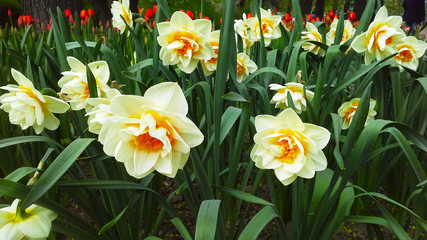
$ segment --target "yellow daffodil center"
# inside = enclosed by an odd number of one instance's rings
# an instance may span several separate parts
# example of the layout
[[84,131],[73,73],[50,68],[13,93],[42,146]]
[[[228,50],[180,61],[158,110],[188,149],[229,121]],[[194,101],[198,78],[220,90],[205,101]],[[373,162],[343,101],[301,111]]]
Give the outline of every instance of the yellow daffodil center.
[[[410,62],[413,58],[412,50],[413,52],[412,46],[411,46],[407,44],[402,44],[397,47],[397,49],[399,52],[399,53],[395,58],[400,60],[402,62]],[[406,48],[405,50],[399,51],[404,48]]]
[[177,54],[183,56],[187,55],[189,50],[191,51],[193,55],[197,53],[199,50],[199,44],[197,43],[201,42],[193,33],[186,31],[176,31],[168,37],[168,44],[170,44],[176,41],[181,42],[181,46],[177,50]]
[[127,13],[124,7],[122,5],[122,9],[123,15],[122,15],[125,20],[128,24],[131,22],[131,18],[130,17]]
[[19,85],[19,87],[24,90],[25,90],[25,92],[28,96],[36,101],[40,106],[43,112],[43,102],[41,102],[41,101],[33,91],[32,89],[27,87],[23,85]]
[[278,132],[279,136],[272,138],[270,144],[277,146],[280,151],[280,155],[276,157],[281,162],[290,164],[295,162],[296,159],[299,154],[307,154],[307,150],[306,144],[302,136],[296,132],[292,130],[288,129],[280,129]]
[[238,75],[242,75],[245,71],[245,68],[243,63],[239,61],[237,61],[237,73]]
[[25,209],[25,213],[22,214],[10,213],[5,214],[5,218],[9,220],[7,221],[14,223],[18,223],[26,220],[32,217],[33,214],[31,210]]
[[303,93],[303,89],[295,86],[287,86],[284,88],[279,90],[278,93],[285,93],[286,91],[287,90],[292,92],[296,92]]
[[358,100],[357,102],[354,102],[346,109],[343,117],[344,121],[345,121],[349,122],[353,116],[355,111],[356,111],[359,104]]

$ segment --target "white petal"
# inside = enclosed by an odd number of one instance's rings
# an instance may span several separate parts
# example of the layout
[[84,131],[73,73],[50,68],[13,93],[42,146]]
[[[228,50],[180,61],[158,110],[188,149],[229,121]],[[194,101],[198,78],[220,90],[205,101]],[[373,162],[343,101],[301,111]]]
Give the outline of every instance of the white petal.
[[144,98],[149,99],[156,107],[168,112],[175,113],[183,115],[186,115],[188,111],[188,107],[187,102],[183,93],[181,89],[178,84],[170,82],[165,82],[153,86],[148,89],[147,90],[144,95]]

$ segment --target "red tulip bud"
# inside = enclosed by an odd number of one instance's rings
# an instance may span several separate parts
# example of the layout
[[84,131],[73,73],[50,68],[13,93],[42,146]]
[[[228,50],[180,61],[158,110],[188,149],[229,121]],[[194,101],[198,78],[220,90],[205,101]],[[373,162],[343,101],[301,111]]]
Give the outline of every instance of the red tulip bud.
[[110,28],[110,21],[108,19],[106,23],[106,28]]
[[191,10],[187,10],[187,15],[192,19],[194,19],[194,15]]
[[94,11],[92,10],[94,9],[88,9],[88,12],[89,16],[94,17],[95,15]]
[[138,8],[138,12],[140,15],[143,9],[142,8]]
[[23,24],[24,19],[23,21],[23,16],[21,16],[23,15],[19,16],[18,21],[18,26],[21,27],[24,23]]
[[252,18],[253,17],[251,13],[248,13],[247,15],[247,19]]
[[335,14],[334,13],[332,10],[330,12],[329,10],[328,16],[331,18],[333,18]]
[[12,17],[12,13],[10,9],[8,9],[8,16],[11,17]]
[[[30,16],[32,15],[27,15],[26,18],[27,19],[26,22],[30,24],[34,23],[34,21],[32,17]],[[39,18],[38,21],[40,21]]]
[[153,14],[155,15],[157,11],[157,5],[154,5],[153,8]]
[[72,15],[70,9],[65,9],[64,12],[65,17],[68,18]]
[[288,22],[292,21],[292,18],[288,12],[285,16],[285,21]]
[[153,21],[152,24],[152,28],[155,28],[155,21]]
[[88,18],[88,12],[84,9],[82,10],[81,10],[80,14],[80,18],[84,20],[84,19]]
[[153,13],[152,9],[147,9],[145,13],[145,17],[148,18],[152,18],[153,17]]
[[350,20],[355,20],[356,18],[356,16],[354,12],[350,12],[349,17]]

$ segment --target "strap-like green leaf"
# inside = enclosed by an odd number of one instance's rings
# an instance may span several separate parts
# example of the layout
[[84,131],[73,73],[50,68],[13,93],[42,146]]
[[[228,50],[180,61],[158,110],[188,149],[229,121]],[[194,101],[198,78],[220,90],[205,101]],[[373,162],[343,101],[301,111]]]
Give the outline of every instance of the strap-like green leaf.
[[206,200],[202,202],[200,207],[196,225],[196,230],[195,239],[214,240],[216,231],[216,227],[218,220],[218,214],[221,201],[219,200]]

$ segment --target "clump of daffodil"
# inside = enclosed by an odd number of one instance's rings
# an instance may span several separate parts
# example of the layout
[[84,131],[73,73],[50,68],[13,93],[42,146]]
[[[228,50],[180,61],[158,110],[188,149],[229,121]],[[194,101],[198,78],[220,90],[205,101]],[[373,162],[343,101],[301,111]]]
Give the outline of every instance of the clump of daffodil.
[[260,8],[261,18],[260,16],[261,26],[257,15],[254,17],[247,19],[246,24],[250,27],[249,36],[249,40],[255,42],[261,40],[261,31],[264,39],[265,46],[269,46],[272,40],[277,39],[281,37],[281,32],[279,26],[282,18],[278,15],[273,15],[270,9],[267,10]]
[[[58,84],[61,88],[61,92],[68,95],[66,96],[71,100],[67,101],[70,103],[72,110],[79,110],[85,108],[89,106],[86,101],[90,96],[89,87],[87,77],[86,66],[74,57],[67,57],[67,61],[72,70],[68,71],[62,72],[63,77],[58,81]],[[103,61],[98,61],[87,64],[92,73],[96,81],[97,93],[99,97],[105,97],[107,92],[110,88],[106,85],[109,79],[110,73],[109,68],[107,62]]]
[[161,47],[159,55],[164,65],[173,65],[177,64],[178,68],[186,73],[192,73],[200,60],[210,60],[215,54],[214,50],[208,41],[211,33],[211,24],[210,20],[202,19],[193,20],[185,13],[178,11],[172,15],[170,22],[163,22],[156,25],[159,33],[157,40]]
[[[133,28],[133,24],[132,13],[129,6],[130,6],[129,0],[123,0],[119,1],[113,1],[112,6],[111,4],[112,21],[113,27],[118,29],[121,35],[126,29],[126,23],[131,28]],[[125,21],[122,20],[124,19]]]
[[218,53],[219,49],[220,30],[215,30],[217,31],[213,31],[210,35],[208,42],[212,47],[214,51],[214,54],[211,59],[207,60],[202,60],[201,63],[204,73],[207,76],[211,75],[217,68]]
[[[348,20],[344,20],[344,27],[342,36],[341,40],[339,44],[340,45],[344,44],[346,42],[354,36],[356,29],[354,28],[353,27],[352,23]],[[327,44],[329,45],[333,44],[335,37],[339,19],[334,19],[334,20],[331,24],[330,30],[329,31],[326,36],[327,36]]]
[[269,84],[270,90],[274,90],[278,92],[272,97],[270,104],[271,103],[275,103],[275,108],[285,109],[290,107],[290,104],[288,102],[288,94],[290,94],[292,99],[293,104],[297,113],[302,113],[302,111],[306,111],[307,101],[312,101],[314,94],[312,91],[306,90],[304,95],[304,85],[300,83],[288,82],[284,86],[277,84]]
[[[349,101],[342,104],[338,110],[338,115],[342,117],[343,120],[342,129],[348,129],[352,121],[357,109],[360,102],[360,98],[353,98],[353,99]],[[376,104],[376,100],[370,99],[370,102],[368,115],[365,124],[366,126],[370,121],[374,120],[374,116],[376,115],[376,111],[374,109]]]
[[396,47],[398,53],[395,57],[394,55],[394,60],[401,65],[413,70],[417,69],[419,64],[419,60],[418,59],[422,57],[427,48],[427,43],[421,40],[419,40],[412,36],[409,36],[402,39],[402,43],[398,44]]
[[31,126],[35,129],[36,134],[40,134],[44,128],[51,130],[57,129],[59,125],[59,120],[52,113],[64,113],[69,109],[69,105],[65,102],[57,98],[43,94],[36,90],[32,82],[21,73],[12,68],[11,71],[12,76],[19,85],[9,84],[10,85],[0,87],[1,89],[9,91],[9,93],[3,94],[0,98],[1,109],[9,113],[9,119],[12,124],[19,125],[24,130]]
[[286,109],[277,116],[265,115],[260,115],[255,118],[255,126],[257,132],[254,137],[255,144],[250,155],[256,166],[262,169],[273,169],[276,176],[282,184],[287,185],[291,184],[297,177],[309,178],[313,178],[316,171],[320,171],[325,169],[327,165],[327,160],[322,150],[327,144],[330,138],[330,132],[322,127],[307,123],[303,123],[293,109]]
[[363,52],[365,53],[365,59],[364,57],[365,64],[370,64],[374,59],[379,60],[383,59],[397,52],[396,45],[400,44],[405,36],[404,31],[400,27],[402,23],[402,18],[399,16],[388,16],[387,10],[385,6],[382,6],[378,11],[373,22],[369,26],[368,30],[364,33],[356,37],[351,46],[355,51],[360,53]]
[[311,52],[315,54],[320,56],[324,56],[325,54],[325,50],[315,44],[307,42],[308,41],[314,41],[322,43],[322,37],[318,30],[312,23],[308,22],[306,24],[306,31],[302,31],[301,41],[303,41],[302,48],[306,51]]
[[17,198],[10,206],[6,207],[0,209],[0,239],[5,240],[37,239],[45,239],[49,236],[51,228],[52,222],[57,216],[57,214],[48,209],[35,205],[34,204],[26,208],[24,212],[18,214],[16,213],[17,207],[19,201]]
[[239,83],[246,79],[249,75],[251,73],[255,72],[257,69],[258,68],[255,62],[251,60],[249,56],[245,53],[240,53],[238,54],[237,55],[237,79],[236,79]]
[[142,178],[155,171],[169,177],[174,177],[179,169],[182,169],[188,159],[190,153],[190,149],[202,143],[204,136],[193,122],[186,117],[188,110],[188,106],[184,95],[180,87],[176,83],[166,82],[151,87],[145,92],[144,96],[124,95],[117,95],[112,98],[107,111],[111,116],[106,118],[102,124],[99,134],[99,140],[103,145],[104,152],[110,156],[114,156],[117,161],[124,163],[127,173],[136,178]]

